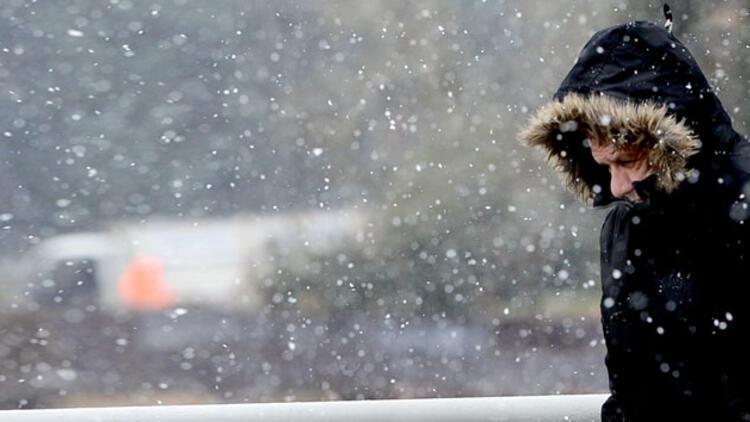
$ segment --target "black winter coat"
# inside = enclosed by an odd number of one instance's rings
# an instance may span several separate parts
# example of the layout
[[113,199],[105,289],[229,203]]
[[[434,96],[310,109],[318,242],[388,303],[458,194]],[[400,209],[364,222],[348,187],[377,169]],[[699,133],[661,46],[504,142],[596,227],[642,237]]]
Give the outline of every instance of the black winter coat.
[[[611,207],[601,230],[602,317],[611,395],[601,410],[603,421],[699,420],[712,421],[750,420],[750,349],[744,344],[750,340],[750,204],[750,143],[733,130],[730,119],[691,54],[669,31],[649,22],[634,22],[602,30],[592,37],[556,93],[554,101],[541,109],[520,136],[525,143],[543,148],[572,191],[594,206]],[[646,149],[654,174],[634,184],[643,202],[636,203],[611,197],[608,170],[593,161],[587,139],[603,135],[621,147],[636,145]]]

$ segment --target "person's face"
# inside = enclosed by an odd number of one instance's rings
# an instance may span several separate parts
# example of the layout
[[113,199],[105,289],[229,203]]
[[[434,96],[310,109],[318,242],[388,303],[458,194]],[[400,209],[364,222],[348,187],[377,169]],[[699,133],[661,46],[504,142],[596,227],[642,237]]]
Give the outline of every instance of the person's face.
[[592,155],[595,161],[599,164],[608,166],[611,177],[610,191],[615,197],[622,198],[627,198],[634,202],[642,202],[633,186],[633,182],[641,181],[651,174],[651,169],[644,151],[634,150],[627,150],[617,149],[610,143],[593,140],[591,147]]

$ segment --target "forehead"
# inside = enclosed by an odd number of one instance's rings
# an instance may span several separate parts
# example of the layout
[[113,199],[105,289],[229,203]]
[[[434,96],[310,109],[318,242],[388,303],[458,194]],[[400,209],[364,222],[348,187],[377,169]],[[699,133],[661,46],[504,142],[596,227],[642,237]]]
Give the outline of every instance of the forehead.
[[617,153],[618,151],[613,144],[597,142],[591,142],[591,149],[593,157],[604,157],[613,155]]
[[607,157],[614,156],[618,157],[625,156],[640,155],[640,152],[637,148],[620,145],[616,145],[611,142],[591,142],[591,154],[600,157]]
[[592,142],[591,147],[592,155],[596,161],[608,161],[620,159],[627,157],[635,157],[640,155],[641,151],[635,148],[629,148],[615,145],[614,143]]

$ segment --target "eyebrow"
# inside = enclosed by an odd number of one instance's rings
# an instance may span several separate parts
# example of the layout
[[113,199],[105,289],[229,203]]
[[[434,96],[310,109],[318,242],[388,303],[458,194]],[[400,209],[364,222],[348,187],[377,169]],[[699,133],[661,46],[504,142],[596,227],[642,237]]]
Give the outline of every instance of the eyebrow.
[[616,157],[617,161],[628,161],[635,160],[639,158],[640,158],[639,154],[626,152],[621,155]]

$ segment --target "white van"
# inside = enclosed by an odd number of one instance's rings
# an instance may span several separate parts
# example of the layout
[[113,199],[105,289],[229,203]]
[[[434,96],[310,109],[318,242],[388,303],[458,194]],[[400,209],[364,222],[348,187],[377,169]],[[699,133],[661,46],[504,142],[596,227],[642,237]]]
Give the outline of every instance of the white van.
[[16,301],[32,308],[45,305],[96,306],[106,309],[132,309],[153,310],[192,305],[226,308],[230,307],[255,308],[261,303],[260,288],[263,279],[273,275],[275,268],[273,254],[281,252],[289,259],[304,261],[307,255],[330,251],[342,246],[348,240],[363,240],[366,223],[363,214],[357,210],[325,211],[264,216],[237,216],[232,218],[194,221],[161,219],[142,223],[118,224],[103,232],[65,234],[45,239],[19,262],[23,281],[22,291],[14,295]]

